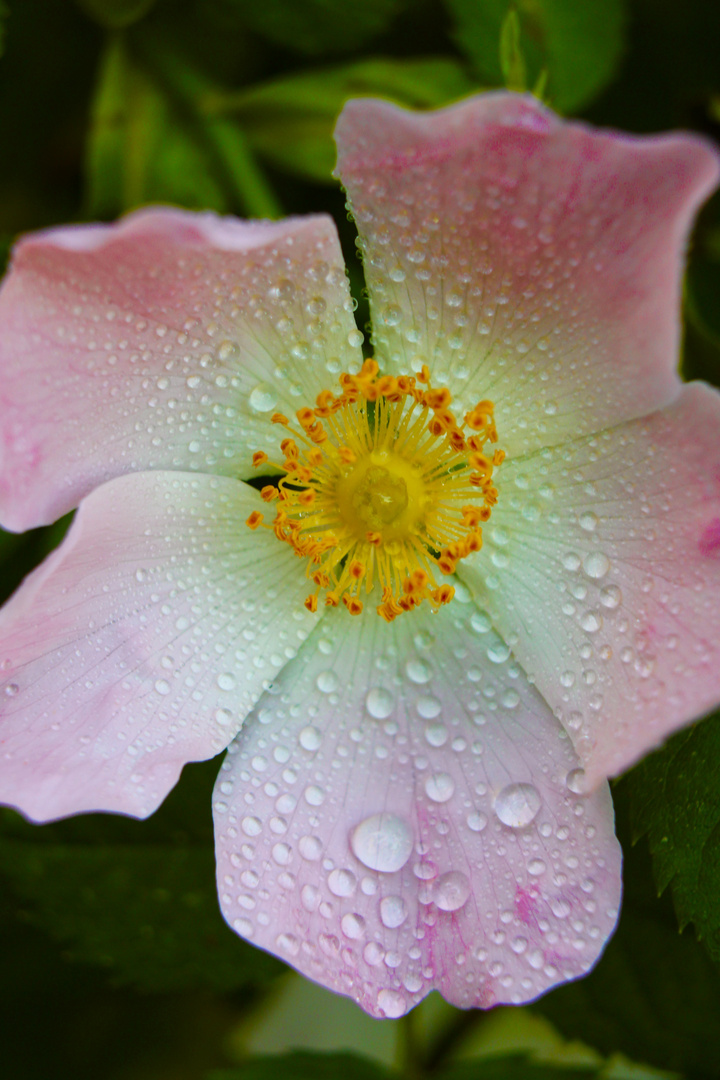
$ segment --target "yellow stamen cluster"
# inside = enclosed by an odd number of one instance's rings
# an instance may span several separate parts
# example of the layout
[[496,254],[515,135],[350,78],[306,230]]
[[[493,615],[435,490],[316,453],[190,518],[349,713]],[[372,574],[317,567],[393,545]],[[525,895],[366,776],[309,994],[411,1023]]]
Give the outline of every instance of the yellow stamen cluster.
[[[416,376],[380,376],[376,361],[369,359],[357,375],[341,374],[339,396],[326,389],[318,395],[315,408],[298,409],[295,428],[286,416],[276,412],[270,419],[290,432],[281,442],[282,463],[272,463],[262,451],[252,455],[255,468],[268,464],[284,473],[277,487],[269,485],[260,490],[263,501],[277,503],[275,519],[269,527],[301,557],[308,560],[308,575],[316,587],[304,603],[311,612],[317,610],[319,591],[325,590],[324,603],[333,607],[342,602],[352,615],[362,612],[361,590],[369,593],[377,581],[383,598],[376,611],[389,622],[427,599],[434,609],[452,600],[455,590],[449,583],[438,584],[435,574],[452,575],[459,561],[482,547],[482,523],[488,520],[498,495],[492,480],[493,470],[505,458],[502,450],[486,453],[486,444],[497,442],[492,401],[481,401],[464,417],[464,431],[455,420],[448,388],[431,388],[427,366]],[[251,529],[263,524],[263,515],[255,510],[246,521]]]

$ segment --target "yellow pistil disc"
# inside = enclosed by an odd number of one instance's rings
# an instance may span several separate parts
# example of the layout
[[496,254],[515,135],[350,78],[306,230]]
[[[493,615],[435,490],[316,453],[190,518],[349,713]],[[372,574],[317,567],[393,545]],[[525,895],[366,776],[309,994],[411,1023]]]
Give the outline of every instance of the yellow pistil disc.
[[[438,575],[452,575],[459,561],[482,547],[482,523],[487,521],[498,498],[492,475],[505,456],[502,450],[486,451],[497,439],[492,401],[480,401],[459,426],[450,408],[451,395],[447,387],[431,388],[427,366],[416,376],[380,376],[377,363],[370,358],[357,375],[341,374],[341,394],[321,391],[314,407],[297,410],[297,427],[282,414],[274,413],[271,420],[289,430],[280,447],[285,459],[280,463],[270,462],[262,451],[252,457],[256,468],[267,462],[284,474],[277,487],[262,488],[263,501],[276,503],[276,515],[270,529],[308,563],[307,574],[316,587],[304,604],[314,612],[322,589],[326,606],[343,603],[352,615],[363,611],[362,593],[369,594],[377,582],[383,598],[376,611],[388,622],[427,599],[434,609],[452,600],[455,589]],[[246,521],[251,530],[263,524],[262,515],[256,510]]]

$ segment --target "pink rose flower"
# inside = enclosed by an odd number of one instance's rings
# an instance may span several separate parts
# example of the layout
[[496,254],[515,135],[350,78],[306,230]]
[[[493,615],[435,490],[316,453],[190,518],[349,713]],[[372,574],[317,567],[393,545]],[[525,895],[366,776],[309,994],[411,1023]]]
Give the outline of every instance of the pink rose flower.
[[[720,394],[705,385],[681,383],[676,370],[683,252],[693,213],[718,180],[718,159],[705,141],[687,134],[637,139],[561,121],[530,97],[494,92],[421,116],[373,100],[351,101],[338,121],[339,171],[358,225],[371,300],[376,364],[364,365],[336,231],[325,215],[250,223],[161,208],[134,213],[118,224],[53,229],[22,240],[0,295],[0,510],[5,526],[20,531],[79,508],[66,541],[21,586],[0,617],[0,798],[38,822],[86,810],[150,815],[175,783],[184,763],[227,751],[215,795],[219,896],[224,915],[237,932],[378,1016],[398,1017],[434,988],[459,1007],[523,1002],[592,968],[614,926],[620,899],[620,855],[607,780],[720,699]],[[248,483],[267,462],[288,471],[262,493]]]

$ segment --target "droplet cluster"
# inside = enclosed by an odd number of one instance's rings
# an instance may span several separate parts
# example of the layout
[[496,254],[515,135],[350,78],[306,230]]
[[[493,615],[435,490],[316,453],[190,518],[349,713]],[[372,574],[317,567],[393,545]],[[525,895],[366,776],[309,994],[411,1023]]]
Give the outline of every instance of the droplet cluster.
[[608,791],[583,797],[573,746],[480,611],[466,602],[389,625],[373,620],[349,620],[332,611],[259,703],[230,750],[219,777],[215,802],[219,892],[225,917],[240,934],[281,956],[304,973],[355,999],[377,1016],[399,1016],[435,986],[453,1003],[465,1007],[523,1000],[590,967],[615,920],[619,895],[619,847],[605,829]]

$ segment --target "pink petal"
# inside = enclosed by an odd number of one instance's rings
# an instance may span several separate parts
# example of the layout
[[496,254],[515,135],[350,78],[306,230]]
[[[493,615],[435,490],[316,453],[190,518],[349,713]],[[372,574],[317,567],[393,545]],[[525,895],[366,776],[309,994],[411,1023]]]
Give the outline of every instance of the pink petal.
[[175,783],[185,762],[211,757],[226,746],[263,690],[298,647],[316,620],[302,607],[308,585],[296,558],[268,532],[247,530],[243,520],[261,504],[257,491],[232,479],[157,472],[122,477],[96,490],[81,506],[66,541],[20,588],[3,610],[0,623],[0,798],[38,821],[81,811],[114,810],[142,817],[152,812]]
[[417,369],[427,361],[436,382],[446,382],[463,412],[482,397],[494,400],[501,447],[515,455],[645,414],[672,401],[678,391],[679,298],[684,249],[692,215],[719,179],[718,157],[707,142],[686,134],[638,139],[562,121],[531,97],[504,93],[484,94],[431,114],[410,113],[388,103],[364,99],[348,103],[337,125],[338,171],[346,188],[362,241],[378,359],[392,371]]
[[456,1006],[469,1007],[529,1001],[555,984],[586,972],[595,962],[615,924],[620,895],[620,850],[613,834],[613,811],[607,785],[586,799],[578,795],[578,761],[569,740],[499,638],[476,634],[471,620],[477,609],[457,603],[435,616],[419,610],[387,626],[372,613],[352,621],[343,611],[328,613],[294,663],[288,664],[231,747],[218,779],[214,803],[220,904],[235,931],[282,957],[312,979],[351,997],[374,1016],[399,1016],[435,987]]
[[497,628],[512,641],[518,657],[570,734],[586,768],[589,785],[622,771],[674,730],[712,708],[720,699],[720,393],[701,384],[690,384],[667,410],[520,461],[504,463],[498,471],[499,502],[484,533],[486,543],[469,570],[464,562],[462,576],[486,601]]
[[250,222],[161,208],[141,211],[112,226],[91,225],[52,230],[26,238],[17,246],[10,273],[0,292],[0,514],[5,527],[18,530],[57,519],[98,484],[125,472],[148,469],[175,469],[248,477],[252,451],[278,447],[277,429],[268,422],[274,408],[289,413],[316,396],[340,368],[360,357],[353,316],[335,225],[325,216],[289,219],[280,223]]

